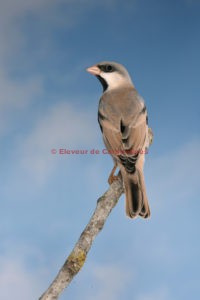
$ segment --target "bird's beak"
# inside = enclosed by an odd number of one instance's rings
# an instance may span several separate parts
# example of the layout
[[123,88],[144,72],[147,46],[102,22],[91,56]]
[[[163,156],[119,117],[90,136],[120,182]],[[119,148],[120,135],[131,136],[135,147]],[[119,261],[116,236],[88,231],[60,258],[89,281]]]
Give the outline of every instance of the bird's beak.
[[99,76],[101,72],[99,68],[95,65],[93,66],[92,66],[86,69],[87,72],[92,73],[90,74],[97,76],[98,74]]

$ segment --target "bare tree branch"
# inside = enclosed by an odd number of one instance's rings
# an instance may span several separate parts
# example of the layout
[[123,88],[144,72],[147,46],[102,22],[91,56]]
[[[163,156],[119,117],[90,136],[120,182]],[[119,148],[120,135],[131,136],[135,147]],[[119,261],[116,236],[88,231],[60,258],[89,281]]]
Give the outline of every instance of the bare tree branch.
[[[110,213],[117,203],[120,197],[123,192],[123,185],[120,171],[117,180],[115,180],[107,191],[98,199],[96,208],[88,224],[82,233],[74,248],[57,275],[46,291],[38,300],[57,300],[59,296],[63,291],[70,283],[74,277],[80,270],[84,264],[88,253],[91,247],[93,242],[97,235],[102,229]],[[149,147],[153,140],[153,132],[151,128],[148,128],[148,140],[147,147]]]
[[110,213],[117,203],[120,197],[123,192],[123,187],[122,180],[119,175],[117,180],[113,182],[109,189],[105,193],[105,194],[98,199],[96,208],[88,224],[82,233],[74,248],[69,256],[60,270],[58,274],[44,294],[38,300],[57,300],[59,296],[62,292],[70,283],[74,277],[80,270],[84,264],[85,260],[94,240],[99,232],[101,231]]

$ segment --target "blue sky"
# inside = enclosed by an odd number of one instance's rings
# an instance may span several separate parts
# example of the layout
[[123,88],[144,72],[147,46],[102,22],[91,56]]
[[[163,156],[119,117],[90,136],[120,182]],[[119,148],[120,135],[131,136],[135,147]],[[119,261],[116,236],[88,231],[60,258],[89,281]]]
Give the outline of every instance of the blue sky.
[[109,218],[104,229],[95,241],[84,267],[60,299],[94,300],[107,299],[161,300],[196,299],[200,292],[200,282],[198,257],[200,249],[199,234],[199,189],[200,113],[199,94],[200,62],[199,58],[200,48],[199,30],[200,26],[200,0],[157,1],[135,0],[131,1],[107,0],[98,1],[64,0],[10,0],[0,2],[0,161],[1,166],[0,175],[0,283],[2,299],[31,300],[37,299],[53,278],[69,253],[95,208],[97,199],[108,188],[107,178],[112,166],[112,159],[107,155],[66,155],[52,154],[50,149],[104,149],[96,118],[101,87],[97,80],[85,72],[85,68],[101,60],[115,60],[125,65],[129,71],[137,89],[145,100],[148,108],[150,125],[155,133],[154,142],[146,158],[145,173],[147,189],[152,213],[151,220],[136,219],[132,220],[125,216],[123,195]]

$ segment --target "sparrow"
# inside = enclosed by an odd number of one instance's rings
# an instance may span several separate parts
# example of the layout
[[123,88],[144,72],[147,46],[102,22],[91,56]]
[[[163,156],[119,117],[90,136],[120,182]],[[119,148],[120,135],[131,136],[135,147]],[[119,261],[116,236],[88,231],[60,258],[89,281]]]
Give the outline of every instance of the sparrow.
[[152,136],[152,132],[148,125],[148,120],[147,109],[143,99],[137,92],[129,74],[124,66],[115,62],[104,61],[87,68],[88,72],[96,76],[101,83],[103,88],[103,93],[99,101],[98,116],[98,120],[103,137],[104,142],[109,154],[113,157],[114,162],[114,166],[108,179],[109,185],[118,178],[114,173],[119,166],[123,182],[126,200],[126,213],[128,217],[133,218],[140,216],[147,219],[150,215],[150,210],[147,197],[144,178],[143,169],[145,158],[145,154],[151,141]]

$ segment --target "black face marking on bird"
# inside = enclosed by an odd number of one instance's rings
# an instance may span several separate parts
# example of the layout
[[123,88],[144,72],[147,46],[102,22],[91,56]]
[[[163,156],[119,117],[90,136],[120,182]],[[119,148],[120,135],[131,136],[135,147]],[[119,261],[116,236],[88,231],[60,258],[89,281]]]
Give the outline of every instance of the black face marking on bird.
[[101,71],[105,72],[106,73],[110,73],[115,71],[116,70],[114,66],[110,64],[106,64],[100,65],[101,64],[97,65]]
[[[97,66],[102,72],[107,73],[111,73],[115,71],[116,70],[114,66],[110,64],[98,64]],[[106,91],[108,87],[108,83],[107,82],[102,76],[98,75],[96,76],[101,83],[103,87],[103,92],[105,92]]]
[[105,79],[99,75],[96,76],[101,83],[103,87],[103,92],[105,92],[107,90],[108,86],[108,85]]
[[121,87],[133,87],[133,84],[129,75],[127,71],[122,65],[115,62],[103,61],[102,61],[93,66],[88,68],[87,71],[93,75],[95,75],[103,86],[103,92],[114,89],[117,89]]

